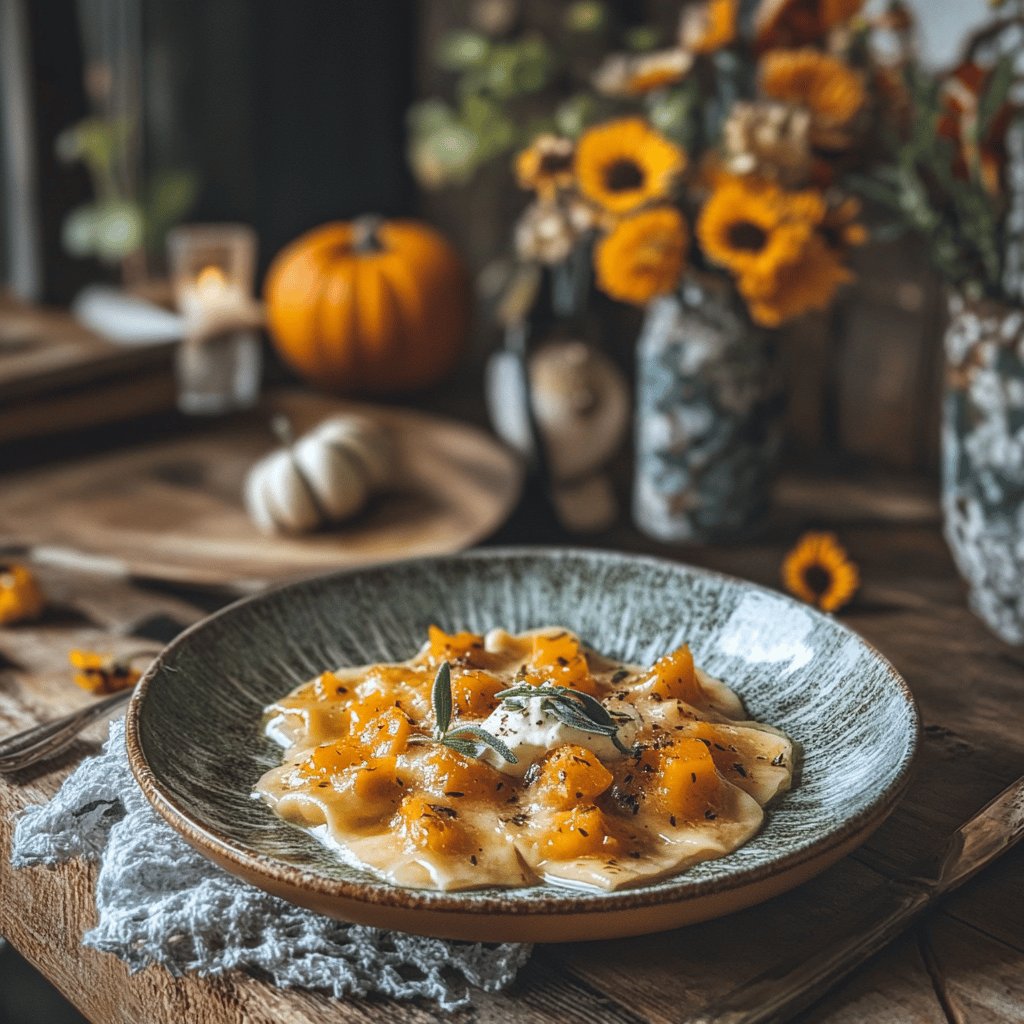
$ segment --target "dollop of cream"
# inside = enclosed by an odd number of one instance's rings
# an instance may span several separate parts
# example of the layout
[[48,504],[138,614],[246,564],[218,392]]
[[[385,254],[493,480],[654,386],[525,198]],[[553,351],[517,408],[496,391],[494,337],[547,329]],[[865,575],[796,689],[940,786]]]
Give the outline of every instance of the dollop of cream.
[[[543,707],[544,696],[525,700],[522,707],[512,707],[502,703],[480,724],[482,728],[502,741],[517,758],[517,763],[511,764],[489,746],[479,757],[508,776],[523,777],[532,764],[552,750],[567,744],[576,744],[591,750],[603,763],[617,760],[626,756],[615,744],[611,737],[574,728],[564,723]],[[634,706],[617,701],[615,712],[623,716],[618,731],[618,739],[625,748],[632,748],[644,723],[640,713]]]

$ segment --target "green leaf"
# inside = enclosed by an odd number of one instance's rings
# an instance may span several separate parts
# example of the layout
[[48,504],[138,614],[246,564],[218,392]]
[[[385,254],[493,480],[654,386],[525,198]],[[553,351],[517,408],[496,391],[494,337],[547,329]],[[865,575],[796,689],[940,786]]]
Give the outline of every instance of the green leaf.
[[145,226],[147,246],[152,248],[162,245],[167,231],[183,219],[195,202],[198,192],[198,180],[195,174],[183,169],[168,169],[155,174],[150,183],[144,208]]
[[451,687],[451,671],[449,663],[445,660],[438,669],[432,689],[432,702],[435,718],[435,734],[438,739],[442,739],[448,731],[452,716],[453,706]]
[[1007,100],[1014,77],[1015,56],[1011,54],[1003,54],[995,65],[989,77],[985,90],[980,99],[978,106],[975,129],[975,142],[979,144],[985,139],[997,115]]
[[451,745],[453,741],[461,743],[464,736],[469,736],[494,750],[509,764],[517,764],[519,760],[506,744],[490,733],[478,726],[472,725],[462,725],[448,732],[443,741],[446,745]]

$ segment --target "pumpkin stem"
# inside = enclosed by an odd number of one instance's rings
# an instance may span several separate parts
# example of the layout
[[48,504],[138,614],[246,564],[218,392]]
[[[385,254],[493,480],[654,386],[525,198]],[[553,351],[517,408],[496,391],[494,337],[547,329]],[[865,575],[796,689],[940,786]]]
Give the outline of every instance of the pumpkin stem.
[[270,425],[273,432],[283,446],[290,448],[293,446],[295,439],[294,429],[290,419],[286,414],[278,414],[272,417]]
[[384,247],[380,237],[380,231],[385,222],[382,216],[375,214],[367,214],[356,219],[353,223],[353,250],[358,253],[373,253],[382,251]]

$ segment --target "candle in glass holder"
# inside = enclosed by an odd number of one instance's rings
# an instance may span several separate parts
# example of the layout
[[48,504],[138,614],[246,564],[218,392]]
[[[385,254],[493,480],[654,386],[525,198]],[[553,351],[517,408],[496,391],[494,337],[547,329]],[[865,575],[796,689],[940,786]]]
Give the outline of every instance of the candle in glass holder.
[[204,415],[219,414],[252,406],[258,400],[261,374],[260,307],[252,296],[256,254],[256,234],[244,225],[184,225],[171,232],[168,239],[169,257],[175,300],[184,324],[184,337],[177,356],[178,405],[186,413]]

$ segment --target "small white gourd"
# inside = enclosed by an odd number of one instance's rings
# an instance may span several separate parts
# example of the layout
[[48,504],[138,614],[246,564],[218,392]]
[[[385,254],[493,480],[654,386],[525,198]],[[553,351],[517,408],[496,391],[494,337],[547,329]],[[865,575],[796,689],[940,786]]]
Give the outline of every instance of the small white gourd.
[[392,441],[386,429],[366,416],[340,415],[326,420],[298,440],[294,440],[286,417],[275,418],[274,429],[283,442],[281,447],[257,462],[250,470],[244,488],[244,501],[250,517],[261,531],[268,534],[301,534],[351,518],[363,509],[371,494],[389,482],[394,459]]

